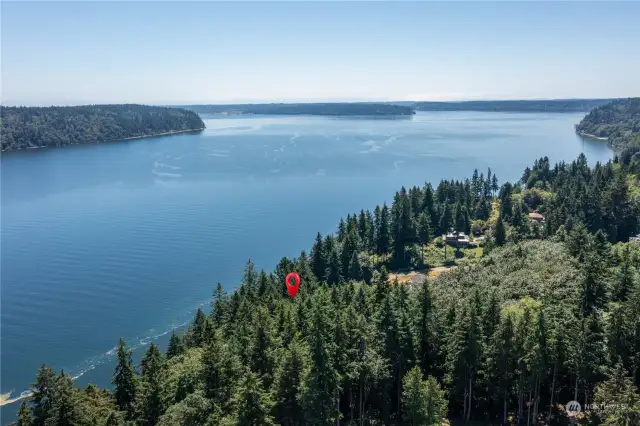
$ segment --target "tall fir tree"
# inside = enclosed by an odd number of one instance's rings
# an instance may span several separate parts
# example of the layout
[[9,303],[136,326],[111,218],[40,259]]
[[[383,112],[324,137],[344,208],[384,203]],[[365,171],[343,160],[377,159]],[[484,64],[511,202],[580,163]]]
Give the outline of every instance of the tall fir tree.
[[175,331],[173,331],[170,338],[167,349],[167,358],[172,358],[183,354],[185,349],[183,343],[178,335],[175,334]]
[[168,396],[165,390],[166,368],[165,359],[157,346],[152,343],[141,362],[141,373],[140,402],[138,408],[138,422],[144,425],[152,426],[156,425],[159,419],[166,409],[168,401]]
[[77,426],[80,422],[80,415],[78,402],[74,396],[73,384],[71,378],[62,371],[56,379],[56,397],[55,422],[56,426]]
[[326,260],[326,256],[323,242],[321,234],[318,232],[314,243],[311,252],[311,267],[315,276],[319,281],[323,281],[325,277],[326,267],[327,269]]
[[301,402],[302,389],[309,373],[310,358],[308,349],[299,336],[293,340],[291,345],[285,352],[283,361],[279,368],[275,385],[275,389],[276,401],[275,410],[278,422],[287,426],[296,426],[304,424],[304,419],[305,413]]
[[114,387],[114,394],[116,403],[120,410],[126,412],[128,418],[133,417],[138,387],[138,378],[134,368],[131,356],[132,352],[126,344],[126,342],[121,337],[117,351],[117,363],[112,380]]
[[36,376],[36,381],[32,386],[32,404],[33,426],[45,426],[48,420],[53,417],[55,406],[55,386],[56,377],[53,369],[43,364],[39,369]]
[[238,414],[236,426],[264,426],[275,425],[274,420],[271,414],[274,404],[268,392],[266,392],[260,379],[252,372],[246,372],[243,377],[236,394],[234,397],[234,404],[237,409]]
[[444,394],[436,380],[432,376],[425,380],[422,379],[422,373],[416,365],[403,377],[403,386],[402,405],[403,409],[402,422],[403,425],[421,426],[438,426],[442,424],[446,411],[446,400]]

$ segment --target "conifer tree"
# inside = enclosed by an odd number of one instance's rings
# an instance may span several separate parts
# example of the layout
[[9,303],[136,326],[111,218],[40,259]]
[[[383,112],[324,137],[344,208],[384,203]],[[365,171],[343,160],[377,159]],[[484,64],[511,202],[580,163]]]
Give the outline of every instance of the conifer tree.
[[316,239],[311,250],[311,268],[316,277],[319,281],[324,281],[325,273],[327,269],[327,265],[326,256],[322,239],[322,235],[318,232],[316,235]]
[[366,228],[366,246],[363,248],[368,251],[375,251],[375,228],[374,217],[371,212],[368,208],[365,212]]
[[504,244],[506,240],[506,232],[504,224],[502,218],[501,214],[497,220],[494,232],[494,241],[496,245],[500,246]]
[[511,183],[507,182],[501,187],[499,195],[500,203],[500,216],[505,220],[510,220],[512,213],[512,203],[511,194],[513,187]]
[[62,371],[56,379],[56,393],[55,397],[56,401],[55,416],[55,422],[56,426],[76,426],[79,422],[79,415],[77,402],[74,397],[74,393],[73,384],[71,378]]
[[158,347],[152,343],[141,362],[141,379],[139,412],[138,421],[144,425],[152,426],[157,424],[159,419],[166,409],[167,403],[167,396],[165,392],[165,384],[166,366],[165,361]]
[[311,355],[311,367],[305,383],[302,399],[306,417],[305,424],[316,425],[329,425],[334,423],[339,417],[338,399],[340,394],[340,378],[334,366],[334,361],[338,348],[334,339],[335,335],[335,320],[328,292],[321,288],[317,293],[309,317],[309,335],[308,339]]
[[498,180],[496,175],[494,174],[493,173],[491,184],[491,190],[494,195],[499,189]]
[[595,393],[594,403],[598,408],[596,413],[600,420],[602,425],[609,426],[628,426],[640,424],[640,395],[638,389],[627,375],[622,363],[618,362],[611,370],[609,379],[600,383],[597,387]]
[[277,420],[282,424],[289,426],[295,426],[304,424],[304,412],[301,399],[302,395],[302,389],[309,373],[309,367],[310,361],[308,349],[299,337],[293,340],[291,345],[285,352],[282,364],[279,368],[275,385],[276,403],[275,410],[277,414]]
[[403,421],[402,425],[427,426],[438,426],[442,424],[442,420],[446,413],[446,400],[443,392],[435,379],[429,376],[427,380],[422,380],[422,374],[419,367],[415,366],[404,376],[402,401],[403,413],[402,417]]
[[242,282],[247,288],[251,294],[257,294],[257,283],[258,275],[255,270],[255,266],[251,259],[248,259],[245,266],[243,273],[243,277]]
[[229,345],[224,339],[220,330],[215,328],[211,339],[206,346],[203,355],[203,378],[205,394],[215,404],[223,409],[226,409],[235,390],[236,382],[240,375],[240,368],[238,359],[231,349]]
[[228,302],[227,297],[224,291],[223,292],[222,284],[218,281],[216,288],[213,301],[211,306],[210,319],[216,326],[220,326],[226,319],[228,306]]
[[135,402],[137,394],[137,385],[138,379],[133,364],[131,356],[132,351],[128,347],[125,341],[121,337],[117,351],[117,363],[112,381],[115,388],[114,395],[119,409],[126,412],[129,418],[133,415]]
[[340,218],[340,223],[339,221],[337,237],[338,242],[342,242],[344,240],[347,231],[345,222],[343,218]]
[[480,197],[481,182],[479,177],[479,173],[477,169],[474,169],[472,176],[471,183],[471,187],[473,194],[472,193],[473,197],[476,202]]
[[630,246],[628,243],[623,249],[621,263],[614,279],[613,292],[612,300],[615,301],[625,302],[627,300],[633,289],[633,274],[631,262]]
[[270,388],[273,378],[275,364],[274,353],[278,346],[273,334],[273,326],[269,315],[264,308],[259,308],[255,320],[256,325],[255,336],[251,345],[250,364],[250,369],[254,372],[266,388]]
[[357,237],[354,231],[350,231],[345,238],[343,242],[340,257],[341,266],[340,275],[345,279],[349,277],[350,267],[351,262],[353,255],[357,253]]
[[423,212],[419,215],[417,224],[418,230],[418,238],[421,244],[427,244],[431,241],[432,233],[431,221],[427,213]]
[[377,238],[377,252],[380,254],[384,254],[389,252],[390,243],[390,239],[389,220],[390,222],[389,210],[385,202],[380,211],[380,217]]
[[246,372],[243,377],[236,394],[234,397],[234,404],[237,409],[238,415],[236,424],[239,426],[268,426],[274,424],[274,420],[270,413],[274,404],[269,394],[264,390],[262,382],[253,372]]
[[209,320],[200,308],[198,308],[195,315],[194,319],[188,330],[185,342],[188,347],[198,347],[202,346],[205,342],[207,338],[208,330],[209,326]]
[[362,267],[359,260],[358,253],[354,252],[351,259],[349,266],[348,276],[352,279],[357,280],[357,281],[362,280],[363,276],[363,272]]
[[173,330],[168,344],[167,351],[167,358],[170,358],[181,355],[185,349],[183,343],[179,337],[175,333]]
[[510,314],[506,314],[502,316],[497,328],[491,338],[490,343],[487,349],[487,368],[489,376],[489,382],[491,389],[491,395],[495,398],[496,402],[502,402],[502,425],[508,424],[507,413],[509,399],[513,382],[516,361],[513,347],[515,342],[514,337],[514,325]]
[[38,371],[36,377],[36,381],[32,386],[33,391],[32,398],[33,425],[37,426],[45,426],[48,419],[54,416],[55,390],[55,384],[56,378],[53,369],[43,364]]
[[105,426],[123,426],[124,424],[123,420],[122,419],[115,411],[111,411],[105,423]]
[[20,405],[20,408],[18,414],[18,419],[15,426],[31,426],[33,423],[33,417],[30,409],[27,405],[25,401],[23,400]]
[[439,233],[446,233],[450,230],[453,225],[453,220],[451,208],[450,204],[445,204],[442,209],[442,213],[439,220]]
[[327,251],[327,266],[325,274],[325,281],[330,285],[335,285],[339,283],[342,279],[341,271],[342,267],[340,259],[336,248],[333,242],[332,238],[326,249]]
[[428,375],[433,375],[436,373],[438,366],[439,351],[437,337],[437,326],[435,316],[433,309],[433,298],[431,290],[431,285],[427,280],[420,286],[417,298],[417,306],[414,313],[415,317],[413,323],[415,328],[417,359],[422,372]]

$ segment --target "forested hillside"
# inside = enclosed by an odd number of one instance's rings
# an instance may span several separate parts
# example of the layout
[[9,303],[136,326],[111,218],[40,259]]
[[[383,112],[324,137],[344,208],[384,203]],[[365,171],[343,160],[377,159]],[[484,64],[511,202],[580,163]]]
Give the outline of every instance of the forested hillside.
[[413,108],[404,106],[380,103],[337,103],[298,103],[249,104],[221,105],[196,105],[184,106],[184,108],[200,113],[221,113],[244,114],[281,115],[313,115],[336,116],[409,116],[414,114]]
[[[74,388],[69,376],[45,366],[38,370],[32,396],[20,406],[19,425],[356,425],[441,425],[445,417],[461,422],[474,420],[502,424],[568,424],[564,404],[577,399],[587,412],[578,419],[579,424],[640,425],[640,244],[626,241],[640,230],[640,189],[638,177],[616,162],[588,167],[583,155],[572,163],[551,165],[544,157],[525,170],[520,182],[500,185],[490,170],[463,181],[443,181],[434,189],[430,184],[397,191],[392,204],[354,214],[339,222],[336,235],[317,235],[310,252],[293,259],[282,258],[273,272],[257,271],[249,260],[239,289],[227,295],[220,284],[215,289],[210,313],[198,311],[186,334],[172,336],[166,352],[151,344],[139,368],[133,365],[126,342],[120,341],[112,391]],[[388,270],[425,264],[424,247],[445,248],[439,235],[451,228],[482,234],[481,256],[456,260],[458,267],[419,284],[401,284],[390,278]],[[293,270],[302,277],[301,289],[292,301],[287,294],[284,279]],[[526,217],[528,212],[540,211],[547,219],[541,223]]]
[[68,145],[115,141],[131,138],[159,135],[168,133],[202,129],[206,126],[196,113],[182,109],[131,104],[123,105],[91,105],[67,107],[0,107],[0,138],[2,151],[47,147],[55,147]]
[[640,98],[629,98],[617,100],[594,109],[575,127],[578,132],[583,134],[607,138],[609,143],[616,149],[621,152],[620,157],[622,163],[631,166],[633,170],[640,171]]

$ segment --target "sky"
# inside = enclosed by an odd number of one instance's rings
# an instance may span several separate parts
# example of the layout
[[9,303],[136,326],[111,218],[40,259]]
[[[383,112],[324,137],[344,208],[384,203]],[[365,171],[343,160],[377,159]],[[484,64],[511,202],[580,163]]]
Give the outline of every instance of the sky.
[[171,1],[115,2],[80,1],[69,2],[1,2],[1,100],[4,105],[61,105],[99,103],[191,104],[198,103],[431,100],[589,98],[640,96],[640,2],[399,2],[183,2]]

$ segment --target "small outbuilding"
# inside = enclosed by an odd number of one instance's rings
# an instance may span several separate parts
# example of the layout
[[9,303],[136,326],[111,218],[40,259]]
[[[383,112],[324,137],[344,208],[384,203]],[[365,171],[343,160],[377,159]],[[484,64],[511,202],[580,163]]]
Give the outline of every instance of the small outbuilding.
[[444,241],[448,244],[457,247],[464,248],[468,247],[470,241],[469,236],[462,232],[451,231],[444,236]]

